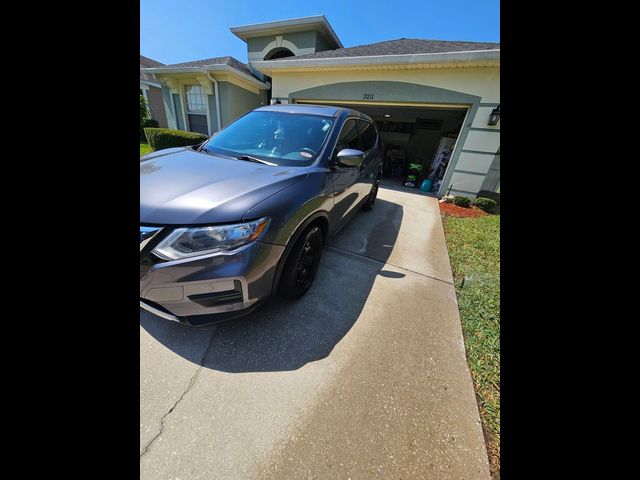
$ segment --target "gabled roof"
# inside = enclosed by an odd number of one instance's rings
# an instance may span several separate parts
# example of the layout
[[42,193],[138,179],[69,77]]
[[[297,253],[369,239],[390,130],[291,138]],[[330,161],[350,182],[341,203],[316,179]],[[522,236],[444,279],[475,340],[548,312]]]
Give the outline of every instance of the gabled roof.
[[315,53],[278,59],[279,61],[289,60],[334,58],[391,55],[416,54],[460,52],[496,50],[500,49],[500,43],[453,41],[449,41],[418,39],[408,39],[402,38],[400,39],[385,41],[352,47],[321,51]]
[[143,72],[143,68],[155,67],[159,67],[164,65],[162,63],[144,56],[140,54],[140,80],[152,84],[156,83],[153,75]]
[[324,15],[312,16],[268,22],[235,27],[231,27],[230,31],[244,41],[254,37],[280,35],[293,32],[314,30],[319,32],[329,43],[332,48],[342,48],[343,46],[340,40]]
[[141,67],[156,67],[163,66],[164,64],[160,62],[144,56],[140,54],[140,63]]
[[269,89],[270,85],[258,79],[247,65],[230,56],[218,57],[166,65],[144,69],[143,71],[150,74],[194,73],[204,73],[205,71],[230,73],[248,82],[261,89]]

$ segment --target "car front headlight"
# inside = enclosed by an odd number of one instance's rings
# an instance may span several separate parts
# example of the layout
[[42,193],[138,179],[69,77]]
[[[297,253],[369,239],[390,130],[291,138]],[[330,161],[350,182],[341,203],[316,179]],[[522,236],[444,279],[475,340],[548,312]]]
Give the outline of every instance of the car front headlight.
[[266,229],[270,220],[268,216],[254,221],[239,224],[186,228],[178,228],[173,231],[155,247],[152,253],[166,260],[175,260],[202,255],[233,250],[260,238]]

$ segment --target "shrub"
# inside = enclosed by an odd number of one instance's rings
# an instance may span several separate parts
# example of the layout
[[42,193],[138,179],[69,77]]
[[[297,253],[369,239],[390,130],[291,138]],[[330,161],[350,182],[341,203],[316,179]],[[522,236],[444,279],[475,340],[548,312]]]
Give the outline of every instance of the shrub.
[[495,211],[497,207],[497,202],[489,198],[479,197],[474,200],[473,204],[484,211],[490,213]]
[[187,146],[200,144],[208,138],[206,135],[193,132],[160,128],[147,128],[143,128],[149,145],[155,150],[158,150],[175,147]]
[[453,202],[455,205],[467,208],[471,205],[471,201],[469,198],[462,196],[456,196],[453,198]]
[[146,119],[141,122],[140,134],[140,138],[145,140],[145,137],[144,128],[155,128],[159,127],[159,124],[157,120],[151,119]]
[[500,193],[487,190],[482,190],[478,193],[477,197],[487,198],[490,199],[494,200],[499,206],[500,202]]

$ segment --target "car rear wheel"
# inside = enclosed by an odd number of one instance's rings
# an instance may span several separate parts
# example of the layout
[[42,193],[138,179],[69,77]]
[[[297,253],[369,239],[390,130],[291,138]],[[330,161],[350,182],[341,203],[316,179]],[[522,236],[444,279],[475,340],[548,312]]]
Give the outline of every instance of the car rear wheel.
[[310,287],[315,277],[319,265],[324,243],[324,237],[321,228],[317,225],[311,225],[299,237],[287,258],[280,280],[278,291],[279,295],[285,298],[292,299],[297,299],[304,295]]
[[376,200],[380,182],[380,176],[379,174],[374,183],[371,191],[366,201],[363,205],[363,209],[367,211],[372,210],[373,207]]

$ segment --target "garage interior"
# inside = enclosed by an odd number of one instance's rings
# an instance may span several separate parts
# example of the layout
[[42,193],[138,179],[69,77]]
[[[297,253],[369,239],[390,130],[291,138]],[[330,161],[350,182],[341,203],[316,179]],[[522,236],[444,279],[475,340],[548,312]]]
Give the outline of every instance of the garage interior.
[[395,184],[410,188],[417,188],[435,195],[439,189],[467,112],[467,107],[400,106],[372,105],[322,102],[324,104],[352,108],[368,115],[376,122],[383,142],[385,158],[383,169],[383,177],[391,184]]

